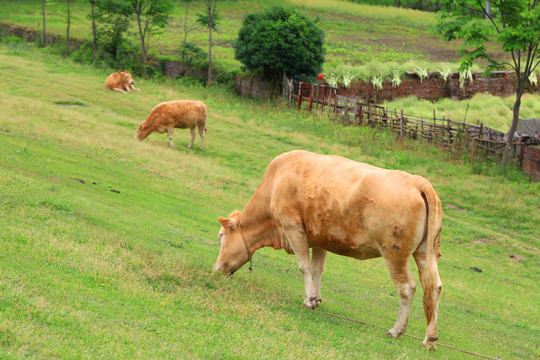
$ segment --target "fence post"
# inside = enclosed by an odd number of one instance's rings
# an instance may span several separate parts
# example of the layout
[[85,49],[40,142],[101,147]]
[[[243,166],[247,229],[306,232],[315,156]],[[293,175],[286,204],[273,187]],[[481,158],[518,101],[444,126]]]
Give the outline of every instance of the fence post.
[[302,97],[302,86],[303,82],[300,82],[299,85],[298,103],[298,109],[302,108],[301,107]]
[[406,133],[404,116],[403,114],[403,110],[401,110],[400,127],[400,136],[402,136]]

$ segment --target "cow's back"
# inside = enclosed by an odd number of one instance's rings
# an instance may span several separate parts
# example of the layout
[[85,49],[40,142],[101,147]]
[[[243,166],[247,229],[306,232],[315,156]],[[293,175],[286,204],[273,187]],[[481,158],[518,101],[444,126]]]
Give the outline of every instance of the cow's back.
[[195,126],[204,127],[206,122],[207,109],[205,104],[201,101],[179,100],[173,100],[175,101],[164,102],[156,105],[147,119],[148,122],[152,122],[161,126],[170,126],[178,128],[190,128]]
[[[272,216],[278,219],[290,219],[302,224],[310,242],[338,254],[360,258],[368,258],[381,256],[380,249],[388,246],[407,247],[415,246],[421,240],[424,230],[426,213],[424,200],[416,185],[426,179],[400,171],[382,169],[337,156],[326,156],[303,151],[294,151],[282,155],[274,160],[269,169],[272,173],[271,200]],[[414,239],[412,243],[396,244],[401,239]]]
[[105,81],[105,88],[109,89],[118,88],[123,88],[123,86],[121,76],[119,73],[115,72],[115,73],[110,74]]

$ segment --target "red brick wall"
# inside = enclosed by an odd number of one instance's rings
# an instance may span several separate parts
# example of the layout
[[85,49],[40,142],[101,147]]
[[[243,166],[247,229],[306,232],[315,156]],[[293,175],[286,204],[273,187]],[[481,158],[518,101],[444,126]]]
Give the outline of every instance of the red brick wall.
[[[516,79],[512,72],[495,72],[489,77],[481,77],[479,73],[473,75],[473,81],[465,80],[463,89],[459,85],[459,75],[455,74],[446,81],[434,73],[429,78],[421,80],[416,76],[414,77],[410,76],[402,80],[401,84],[394,88],[390,80],[384,81],[382,90],[375,90],[371,82],[357,81],[353,81],[351,85],[348,89],[341,87],[338,88],[338,95],[353,97],[360,97],[366,101],[379,103],[409,96],[415,96],[421,99],[433,101],[443,98],[451,98],[462,99],[469,98],[478,93],[487,93],[498,96],[508,96],[515,93]],[[526,88],[530,92],[540,93],[540,87],[530,85]],[[538,82],[540,84],[540,75]]]
[[522,146],[522,165],[524,172],[525,172],[536,180],[540,180],[540,146]]

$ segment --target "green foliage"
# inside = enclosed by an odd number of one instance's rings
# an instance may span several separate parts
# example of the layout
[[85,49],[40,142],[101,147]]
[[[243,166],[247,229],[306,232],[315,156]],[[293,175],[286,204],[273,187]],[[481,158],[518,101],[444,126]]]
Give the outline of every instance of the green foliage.
[[235,52],[235,58],[241,62],[248,70],[255,70],[262,67],[265,77],[271,79],[280,79],[283,72],[289,77],[295,79],[303,75],[314,77],[321,72],[324,59],[324,32],[308,18],[294,9],[279,7],[274,7],[267,11],[246,16],[243,21],[239,34],[233,45]]
[[[195,22],[206,28],[209,28],[210,20],[209,15],[207,14],[196,14],[197,18]],[[218,30],[219,23],[221,19],[219,14],[220,13],[216,12],[213,17],[212,22],[212,28],[213,32]]]
[[[488,72],[503,66],[509,66],[518,72],[524,72],[525,80],[540,61],[540,52],[539,48],[540,38],[540,6],[537,1],[530,3],[520,0],[509,0],[498,2],[491,2],[491,14],[487,13],[483,3],[475,0],[464,0],[460,2],[460,7],[466,7],[471,10],[465,14],[455,7],[453,0],[442,0],[443,8],[439,13],[436,26],[431,30],[447,41],[458,39],[464,40],[459,50],[461,70],[469,69],[475,60],[484,59],[489,61]],[[513,62],[502,62],[493,57],[487,50],[486,43],[494,37],[502,46],[502,50],[512,54]]]
[[189,66],[200,68],[208,65],[208,61],[207,54],[202,48],[195,44],[190,42],[182,42],[179,47],[178,50],[179,57],[181,62]]

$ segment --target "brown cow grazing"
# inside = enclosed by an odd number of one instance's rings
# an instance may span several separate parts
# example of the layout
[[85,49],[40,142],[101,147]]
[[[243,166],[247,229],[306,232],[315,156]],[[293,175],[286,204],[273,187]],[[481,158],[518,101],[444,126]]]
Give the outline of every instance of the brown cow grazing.
[[139,125],[135,139],[139,140],[143,140],[153,132],[162,133],[168,132],[169,142],[169,146],[173,148],[173,132],[174,128],[180,128],[182,129],[189,128],[191,133],[191,140],[187,148],[191,149],[195,138],[195,127],[198,127],[198,131],[201,139],[201,144],[200,148],[204,150],[205,141],[206,123],[207,109],[205,104],[201,101],[175,100],[161,103],[155,106],[150,114],[144,122]]
[[127,93],[132,90],[141,90],[134,87],[134,81],[129,71],[127,70],[122,72],[120,71],[116,72],[109,75],[105,82],[105,88],[123,93]]
[[442,209],[440,200],[430,183],[426,179],[400,171],[383,169],[337,156],[321,155],[304,151],[293,151],[277,157],[270,163],[260,185],[242,212],[235,211],[226,218],[218,217],[222,226],[219,232],[221,247],[214,269],[229,275],[235,272],[251,259],[254,251],[266,246],[284,250],[290,254],[295,254],[305,282],[305,298],[302,304],[309,308],[314,308],[322,301],[320,283],[328,251],[361,260],[383,257],[391,277],[398,291],[399,309],[395,326],[386,333],[395,339],[405,332],[416,285],[409,269],[409,257],[413,255],[419,270],[421,283],[424,290],[424,310],[427,321],[427,328],[423,346],[433,350],[438,339],[436,327],[439,297],[442,287],[438,272],[438,264],[442,219]]

